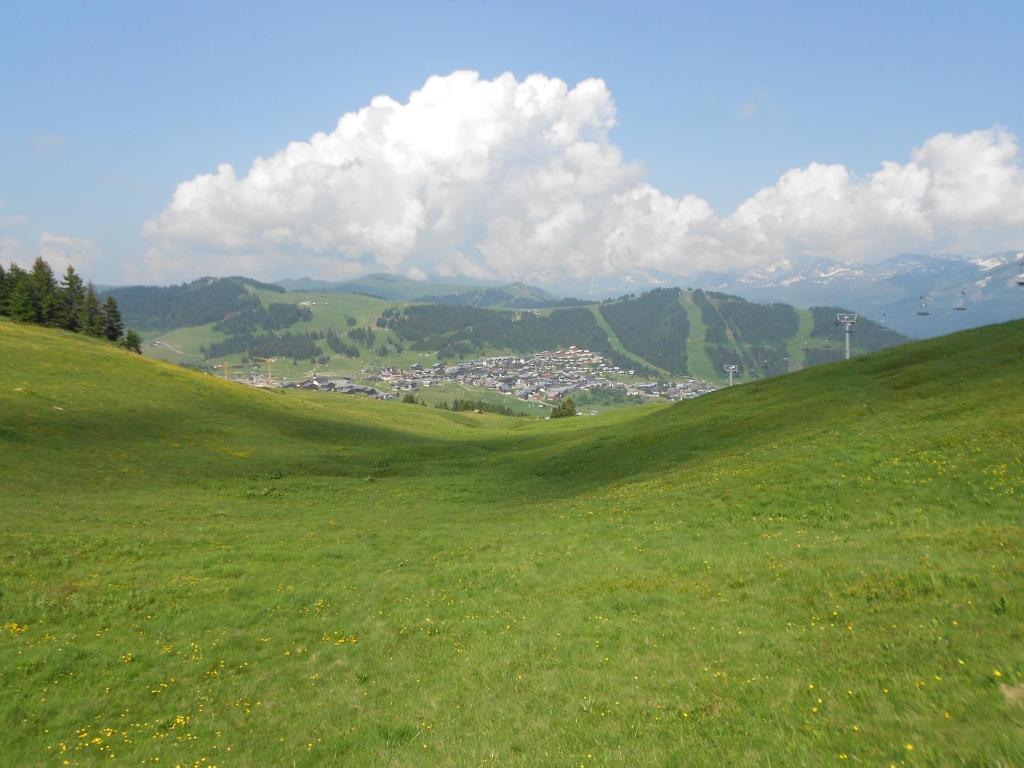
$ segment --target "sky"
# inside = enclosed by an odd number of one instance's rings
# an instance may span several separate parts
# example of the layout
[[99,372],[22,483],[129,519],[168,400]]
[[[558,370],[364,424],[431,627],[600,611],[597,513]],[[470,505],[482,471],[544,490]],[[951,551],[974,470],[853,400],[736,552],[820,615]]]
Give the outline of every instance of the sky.
[[525,279],[545,285],[566,277],[618,274],[683,275],[813,256],[871,262],[903,251],[981,254],[1024,247],[1024,99],[1020,98],[1024,56],[1024,4],[1018,2],[700,3],[522,2],[518,3],[0,2],[0,262],[27,262],[41,254],[59,269],[70,263],[100,284],[185,281],[204,275],[243,274],[265,279],[305,276],[337,279],[381,270],[421,278]]

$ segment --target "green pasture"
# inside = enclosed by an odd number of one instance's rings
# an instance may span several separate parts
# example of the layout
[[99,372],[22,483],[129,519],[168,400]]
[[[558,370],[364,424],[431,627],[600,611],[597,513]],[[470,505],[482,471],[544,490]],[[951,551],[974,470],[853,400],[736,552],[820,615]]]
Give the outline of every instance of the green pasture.
[[597,417],[546,421],[447,411],[362,398],[250,389],[61,332],[0,322],[0,760],[10,766],[746,766],[1011,766],[1024,764],[1024,322],[988,327],[725,390],[685,403],[614,410]]

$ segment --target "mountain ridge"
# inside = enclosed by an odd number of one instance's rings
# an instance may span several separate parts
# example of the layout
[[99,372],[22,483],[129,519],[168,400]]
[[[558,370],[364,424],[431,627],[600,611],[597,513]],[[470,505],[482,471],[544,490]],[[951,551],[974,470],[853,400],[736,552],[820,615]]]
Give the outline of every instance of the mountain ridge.
[[[600,354],[624,370],[659,378],[699,375],[715,382],[724,378],[724,365],[736,365],[739,376],[759,378],[838,358],[841,336],[821,330],[821,316],[843,311],[842,307],[801,309],[782,303],[760,305],[726,293],[663,288],[588,304],[573,300],[551,301],[528,285],[510,285],[508,290],[486,288],[460,294],[393,302],[364,294],[295,292],[233,278],[165,288],[126,289],[114,294],[126,307],[126,319],[146,331],[147,353],[193,363],[206,359],[240,363],[245,358],[284,357],[343,368],[413,364],[424,357],[450,362],[500,354],[525,354],[575,345]],[[856,353],[901,343],[907,339],[864,318],[853,338]]]

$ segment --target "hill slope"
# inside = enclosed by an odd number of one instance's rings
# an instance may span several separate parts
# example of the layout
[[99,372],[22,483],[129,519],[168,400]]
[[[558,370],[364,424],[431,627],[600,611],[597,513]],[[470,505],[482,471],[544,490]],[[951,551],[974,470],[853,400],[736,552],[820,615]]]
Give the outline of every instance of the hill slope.
[[[124,305],[129,324],[147,331],[147,355],[188,363],[273,357],[326,366],[349,375],[363,368],[423,362],[423,357],[452,361],[496,354],[526,354],[575,344],[600,353],[624,369],[636,370],[642,376],[667,378],[688,375],[721,381],[725,364],[737,364],[740,377],[759,378],[841,358],[840,331],[830,326],[838,307],[798,309],[787,304],[755,304],[727,294],[664,288],[588,305],[571,300],[558,300],[524,284],[480,289],[430,284],[434,288],[462,291],[416,298],[412,303],[367,295],[368,285],[406,289],[421,283],[379,274],[348,286],[362,293],[289,292],[242,278],[204,279],[180,286],[125,288],[110,292]],[[907,341],[904,337],[863,317],[853,338],[854,353],[874,351]]]
[[279,281],[278,285],[290,291],[306,292],[349,293],[365,295],[390,301],[454,304],[461,304],[479,307],[514,307],[521,308],[551,306],[562,302],[559,298],[538,287],[519,282],[502,285],[489,285],[473,283],[449,283],[430,281],[419,281],[396,275],[380,273],[340,282],[331,282],[306,278]]
[[11,764],[143,762],[251,764],[446,765],[818,764],[849,759],[865,764],[1018,764],[1024,760],[1024,719],[1011,700],[1024,680],[1020,498],[1024,476],[1024,322],[984,328],[725,391],[672,407],[644,407],[603,417],[548,422],[439,412],[416,406],[249,390],[62,333],[0,322],[0,461],[4,465],[0,537],[0,745]]

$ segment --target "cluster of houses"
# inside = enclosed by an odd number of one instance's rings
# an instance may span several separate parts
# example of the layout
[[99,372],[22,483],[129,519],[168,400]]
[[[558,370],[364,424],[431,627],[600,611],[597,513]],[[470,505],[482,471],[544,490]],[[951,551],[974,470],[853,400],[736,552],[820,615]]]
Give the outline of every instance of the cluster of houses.
[[509,356],[494,357],[448,365],[439,363],[426,367],[416,362],[407,369],[387,368],[372,376],[370,380],[387,384],[395,392],[408,392],[452,382],[465,386],[491,390],[526,401],[557,401],[576,392],[602,390],[620,390],[626,395],[646,399],[664,397],[674,400],[691,398],[714,390],[714,386],[702,380],[691,378],[669,383],[650,382],[638,383],[632,380],[634,372],[610,365],[599,355],[588,350],[571,346],[563,350],[539,352],[525,357]]
[[349,378],[336,378],[320,377],[314,373],[308,378],[293,382],[286,382],[280,385],[283,389],[300,389],[310,391],[315,391],[362,395],[384,400],[398,399],[396,395],[390,392],[385,392],[369,386],[353,383]]
[[486,389],[525,401],[556,402],[575,393],[609,391],[640,400],[663,398],[675,401],[692,398],[714,391],[716,387],[707,381],[690,377],[671,382],[635,381],[635,372],[610,365],[601,356],[588,350],[571,346],[563,350],[539,352],[528,356],[499,356],[447,365],[443,363],[425,366],[416,362],[405,369],[389,367],[369,375],[366,381],[382,384],[380,388],[329,375],[313,373],[304,379],[279,383],[252,372],[246,384],[262,387],[274,387],[366,396],[384,400],[396,400],[404,394],[454,382],[468,388]]

